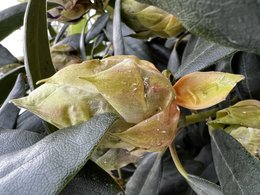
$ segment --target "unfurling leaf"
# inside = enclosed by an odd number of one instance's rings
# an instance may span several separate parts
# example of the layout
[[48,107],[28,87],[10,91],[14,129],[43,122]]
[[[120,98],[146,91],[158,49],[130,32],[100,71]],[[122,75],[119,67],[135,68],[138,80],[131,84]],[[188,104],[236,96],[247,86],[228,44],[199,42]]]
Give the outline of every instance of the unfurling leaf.
[[236,125],[248,127],[256,128],[260,129],[260,119],[259,121],[260,115],[260,101],[256,100],[243,100],[245,101],[241,101],[234,105],[225,109],[218,111],[216,115],[216,119],[210,122],[209,124],[215,127],[221,127],[225,125]]
[[63,22],[67,22],[76,20],[82,17],[86,12],[92,8],[94,8],[94,4],[89,0],[84,1],[76,0],[50,0],[50,2],[56,3],[62,6],[63,7],[60,7],[54,8],[48,11],[48,16],[50,19],[57,20]]
[[126,23],[133,29],[137,32],[137,37],[147,38],[153,36],[165,37],[166,38],[178,35],[185,30],[181,23],[177,19],[176,17],[161,9],[157,7],[146,4],[140,3],[134,0],[122,0],[122,15]]
[[81,58],[77,54],[77,50],[75,49],[71,46],[67,44],[61,44],[57,45],[54,45],[51,49],[51,55],[53,63],[54,66],[56,70],[59,70],[69,65],[74,64],[80,63],[82,62]]
[[230,92],[235,86],[237,82],[241,81],[245,76],[227,73],[217,72],[195,72],[190,74],[186,75],[177,81],[173,88],[175,91],[177,104],[186,108],[195,110],[207,108],[216,104],[224,100]]
[[145,120],[132,127],[125,131],[120,133],[114,133],[113,135],[117,136],[125,142],[131,144],[136,147],[147,149],[151,151],[157,151],[163,148],[168,146],[173,140],[177,133],[177,125],[179,118],[179,109],[174,101],[169,106],[160,112]]
[[59,128],[62,128],[77,124],[87,120],[94,115],[106,112],[113,112],[113,110],[101,95],[97,91],[94,86],[90,83],[78,78],[78,76],[91,74],[99,68],[100,69],[98,60],[91,60],[91,61],[80,63],[82,64],[71,65],[61,70],[51,77],[39,82],[47,82],[35,90],[28,96],[20,99],[11,100],[13,103],[19,106],[27,109]]
[[166,108],[173,99],[174,97],[173,91],[171,88],[171,84],[168,79],[161,74],[154,66],[154,65],[146,61],[137,58],[133,56],[117,57],[112,57],[106,59],[108,60],[114,60],[114,66],[91,76],[84,76],[83,78],[93,84],[102,95],[125,120],[130,123],[137,123],[146,119],[161,110]]
[[233,137],[243,145],[247,150],[249,152],[253,155],[256,156],[258,156],[260,151],[260,129],[253,128],[249,127],[238,127],[230,132],[230,135]]

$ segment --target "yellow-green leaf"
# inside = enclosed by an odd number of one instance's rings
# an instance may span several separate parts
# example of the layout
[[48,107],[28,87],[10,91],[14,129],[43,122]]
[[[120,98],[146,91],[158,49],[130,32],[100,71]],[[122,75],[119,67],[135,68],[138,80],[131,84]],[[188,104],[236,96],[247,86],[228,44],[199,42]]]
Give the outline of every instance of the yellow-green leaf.
[[177,81],[173,87],[175,91],[177,104],[181,106],[186,108],[195,110],[207,108],[216,104],[224,100],[233,88],[235,87],[236,83],[244,79],[244,76],[227,73],[219,72],[195,72],[190,74],[186,75]]
[[143,121],[123,132],[119,133],[114,133],[113,135],[117,136],[124,142],[132,144],[133,146],[149,150],[150,151],[158,151],[168,146],[173,140],[176,135],[177,131],[177,125],[179,118],[179,109],[174,101],[170,105],[160,112],[147,119]]
[[253,155],[256,156],[256,155],[259,156],[260,152],[260,129],[253,128],[249,127],[238,127],[230,132],[231,137],[232,136],[242,144],[247,150],[249,152]]
[[109,106],[103,98],[98,94],[93,93],[89,93],[81,89],[75,87],[67,86],[62,86],[55,84],[50,83],[46,83],[41,86],[35,90],[28,96],[23,98],[12,100],[15,105],[25,108],[39,116],[43,119],[54,125],[59,128],[62,128],[81,123],[91,118],[94,114],[103,113],[109,111]]
[[225,109],[221,110],[216,113],[216,119],[208,123],[214,127],[219,127],[227,125],[238,125],[248,127],[256,128],[260,129],[260,101],[256,100],[243,100],[245,101],[241,101],[234,105]]
[[[121,60],[112,67],[91,76],[81,77],[93,84],[102,95],[123,118],[130,123],[137,123],[153,115],[167,106],[172,100],[174,96],[170,81],[165,77],[155,68],[153,64],[143,60],[139,60],[137,57],[131,56],[124,56]],[[116,63],[117,56],[109,58],[114,59]]]
[[137,32],[137,37],[147,38],[153,36],[165,37],[166,38],[178,35],[185,30],[181,23],[177,19],[175,16],[157,7],[146,4],[140,3],[134,0],[122,0],[122,15],[126,23]]

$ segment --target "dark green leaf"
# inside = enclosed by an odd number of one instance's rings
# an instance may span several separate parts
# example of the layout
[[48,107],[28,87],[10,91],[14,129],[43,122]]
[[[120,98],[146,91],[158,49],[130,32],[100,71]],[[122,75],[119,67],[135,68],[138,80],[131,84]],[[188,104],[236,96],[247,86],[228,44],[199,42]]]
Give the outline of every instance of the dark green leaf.
[[[125,52],[125,55],[134,55],[141,59],[153,62],[153,60],[151,56],[151,53],[148,46],[146,42],[142,40],[133,38],[128,35],[133,34],[134,31],[127,26],[123,23],[121,23],[121,25],[123,36]],[[105,33],[110,42],[114,41],[113,40],[113,32],[112,23],[110,20],[107,24],[106,28]]]
[[0,66],[2,65],[11,64],[18,63],[18,60],[4,47],[0,44]]
[[56,44],[58,45],[67,44],[71,46],[72,47],[77,50],[80,49],[80,44],[79,46],[80,42],[80,34],[75,34],[68,36]]
[[10,129],[14,128],[15,124],[16,124],[16,120],[18,116],[20,109],[11,103],[9,103],[10,100],[18,98],[23,97],[25,93],[25,83],[23,77],[22,79],[23,75],[21,74],[19,74],[16,81],[14,86],[12,90],[3,104],[0,109],[0,127],[4,128],[5,129]]
[[108,114],[102,114],[94,117],[90,120],[82,124],[59,130],[47,136],[35,144],[27,148],[6,155],[0,156],[0,194],[58,194],[66,185],[79,171],[85,164],[93,151],[104,135],[116,118],[115,116],[107,113]]
[[16,125],[15,129],[26,130],[42,134],[45,134],[46,130],[46,128],[43,123],[44,121],[40,118],[34,114],[28,111],[26,111],[24,112],[18,116],[16,123]]
[[2,40],[14,31],[21,27],[23,23],[23,19],[26,7],[26,3],[22,3],[4,10],[0,12],[0,41]]
[[61,193],[61,195],[70,195],[74,194],[79,195],[84,195],[88,194],[97,195],[116,195],[122,191],[121,187],[118,185],[110,175],[96,164],[93,161],[89,160],[86,164],[81,170],[74,178],[65,188]]
[[175,71],[176,73],[180,65],[180,61],[176,46],[175,45],[172,51],[168,61],[167,68],[168,69],[169,69],[174,75]]
[[209,0],[170,0],[166,1],[156,0],[137,0],[140,1],[155,5],[177,16],[186,28],[191,32],[197,35],[218,43],[236,48],[240,50],[244,50],[253,52],[260,53],[260,27],[259,23],[260,13],[260,4],[258,0],[244,1]]
[[109,19],[109,13],[105,13],[99,17],[91,27],[87,33],[86,37],[85,38],[85,42],[86,44],[90,42],[89,41],[93,39],[102,32],[106,25]]
[[162,174],[161,154],[159,153],[150,153],[144,158],[134,173],[135,174],[131,177],[126,186],[126,194],[129,195],[137,195],[135,194],[144,195],[157,195],[158,193],[160,183]]
[[237,84],[241,98],[246,99],[260,99],[260,82],[259,78],[260,72],[260,56],[254,54],[252,53],[240,52],[235,55],[233,60],[232,62],[232,66],[234,73],[241,74],[245,76],[244,80]]
[[206,68],[220,60],[228,56],[236,51],[235,49],[229,48],[207,41],[204,39],[199,37],[193,36],[192,36],[189,41],[184,51],[180,67],[174,75],[174,77],[178,79],[179,78],[189,73],[205,69]]
[[51,59],[49,45],[47,30],[47,24],[46,13],[47,7],[46,0],[29,0],[25,15],[25,39],[24,44],[25,62],[25,66],[29,85],[31,89],[35,89],[35,83],[40,80],[52,76],[55,72],[55,70]]
[[213,157],[216,170],[222,188],[224,194],[247,195],[260,194],[260,161],[247,152],[243,146],[231,136],[222,130],[213,130],[211,134],[211,141]]
[[34,144],[40,140],[45,136],[42,135],[37,133],[24,130],[19,130],[9,129],[7,130],[1,130],[0,133],[0,155],[6,154],[26,148]]
[[67,24],[64,24],[56,36],[54,41],[53,44],[54,45],[59,41],[64,34],[67,29],[68,28],[70,24],[69,23],[65,23]]
[[81,32],[80,39],[80,51],[82,60],[83,60],[85,61],[87,57],[86,54],[85,38],[85,32],[88,25],[88,20],[87,20],[84,25]]
[[223,195],[222,190],[221,192],[220,186],[217,185],[213,183],[202,178],[198,177],[194,175],[188,174],[188,178],[187,181],[192,189],[199,195]]
[[114,9],[113,26],[113,41],[114,55],[121,55],[125,54],[124,41],[121,26],[121,12],[120,14],[121,6],[121,0],[116,0],[115,3]]
[[0,78],[0,86],[1,92],[0,99],[0,103],[2,103],[6,98],[10,92],[15,83],[17,77],[19,73],[25,73],[24,66],[20,66],[10,71],[1,77]]
[[[27,3],[22,3],[6,9],[0,12],[0,41],[2,40],[14,31],[21,27],[23,24],[25,11],[26,9]],[[51,8],[55,6],[56,5],[52,3],[48,3],[48,8]]]

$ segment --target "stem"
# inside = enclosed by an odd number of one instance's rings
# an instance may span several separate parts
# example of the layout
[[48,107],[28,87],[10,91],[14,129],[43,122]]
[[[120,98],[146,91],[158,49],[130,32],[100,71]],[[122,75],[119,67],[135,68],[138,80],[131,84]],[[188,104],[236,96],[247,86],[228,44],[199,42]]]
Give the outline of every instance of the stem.
[[180,161],[176,150],[175,145],[169,145],[169,149],[171,154],[171,156],[176,167],[180,174],[187,180],[188,178],[187,173],[182,165]]
[[197,113],[198,114],[193,114],[186,116],[185,116],[183,124],[180,124],[180,128],[185,127],[187,126],[195,123],[204,121],[210,117],[213,117],[217,114],[215,113],[219,110],[217,108],[213,108],[213,109],[203,112]]

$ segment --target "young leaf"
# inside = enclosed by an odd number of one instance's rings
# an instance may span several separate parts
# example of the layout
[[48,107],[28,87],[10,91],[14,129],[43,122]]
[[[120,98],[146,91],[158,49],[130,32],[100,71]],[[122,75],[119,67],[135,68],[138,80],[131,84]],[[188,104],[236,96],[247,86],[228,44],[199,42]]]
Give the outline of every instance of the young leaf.
[[47,30],[47,26],[46,11],[47,7],[46,0],[40,0],[36,1],[34,0],[30,0],[28,3],[25,15],[24,23],[25,27],[25,39],[24,43],[25,59],[25,66],[29,84],[31,89],[35,89],[35,84],[37,81],[50,76],[54,74],[55,72],[54,66],[53,66],[50,54],[48,37]]
[[121,188],[108,173],[101,168],[96,164],[93,161],[89,160],[86,164],[81,170],[74,178],[63,190],[61,193],[63,195],[70,195],[75,194],[80,195],[89,194],[91,191],[91,194],[96,195],[105,195],[120,194],[120,191],[123,195],[123,191]]
[[114,133],[113,135],[120,137],[119,138],[127,143],[129,143],[136,147],[143,148],[147,149],[151,151],[158,151],[170,145],[172,141],[175,137],[178,131],[177,126],[178,121],[180,112],[175,102],[172,102],[170,105],[160,112],[128,129],[128,130],[124,131],[120,133]]
[[244,146],[247,150],[249,152],[253,155],[255,156],[258,155],[258,154],[260,150],[260,129],[253,128],[247,127],[239,127],[237,128],[233,128],[235,129],[231,130],[230,135],[231,135]]
[[9,102],[11,99],[23,97],[25,93],[25,83],[23,77],[22,79],[23,75],[21,74],[19,74],[17,78],[16,82],[12,90],[3,104],[0,109],[0,127],[7,129],[12,129],[16,123],[16,120],[18,116],[20,109],[15,106]]
[[12,194],[22,194],[25,192],[35,194],[58,194],[85,164],[90,157],[91,154],[104,135],[116,118],[115,116],[108,113],[93,117],[90,121],[74,126],[57,131],[47,136],[43,139],[30,147],[0,157],[0,173],[1,177],[0,181],[0,190],[1,194],[7,193]]
[[175,16],[180,20],[187,30],[197,35],[218,43],[241,50],[254,52],[260,54],[260,33],[260,27],[258,23],[260,15],[259,8],[260,10],[260,3],[256,0],[254,0],[248,4],[248,1],[232,1],[228,2],[224,0],[199,1],[195,0],[186,1],[180,0],[170,0],[166,1],[150,0],[138,0],[141,2],[147,2],[177,15]]
[[230,48],[222,46],[213,42],[210,42],[200,37],[197,37],[193,35],[190,39],[186,47],[185,48],[181,63],[181,65],[177,71],[178,72],[172,72],[174,73],[174,77],[177,79],[189,73],[202,70],[206,68],[220,60],[230,55],[236,51],[235,49]]
[[237,82],[241,81],[244,77],[242,75],[238,75],[226,73],[218,72],[196,72],[186,75],[177,81],[173,87],[175,91],[177,104],[186,108],[195,110],[202,109],[212,106],[224,100],[230,92],[235,86]]
[[126,194],[131,195],[137,195],[135,194],[144,195],[148,195],[146,194],[153,195],[157,195],[158,193],[160,183],[162,174],[161,159],[161,154],[159,153],[150,153],[145,157],[139,165],[133,176],[131,177],[126,186]]
[[248,194],[260,194],[260,161],[245,150],[243,146],[228,134],[222,130],[213,130],[211,133],[211,141],[213,157],[216,170],[222,188],[224,194],[234,194],[239,195]]
[[210,125],[218,127],[220,126],[227,125],[236,125],[250,127],[255,128],[259,128],[260,130],[260,119],[259,121],[260,115],[260,101],[256,100],[243,100],[228,108],[218,111],[216,115],[216,119],[212,121],[209,122]]
[[102,95],[125,120],[130,123],[137,123],[151,116],[160,110],[164,109],[173,99],[173,93],[170,81],[159,72],[154,66],[154,65],[146,61],[141,60],[134,56],[126,56],[123,55],[107,58],[101,61],[103,63],[110,62],[108,61],[114,62],[112,67],[93,75],[81,77],[84,79],[93,84]]
[[213,183],[202,178],[198,177],[194,175],[188,174],[188,176],[187,181],[192,189],[199,195],[223,195],[222,191],[221,190],[220,186],[217,185]]

